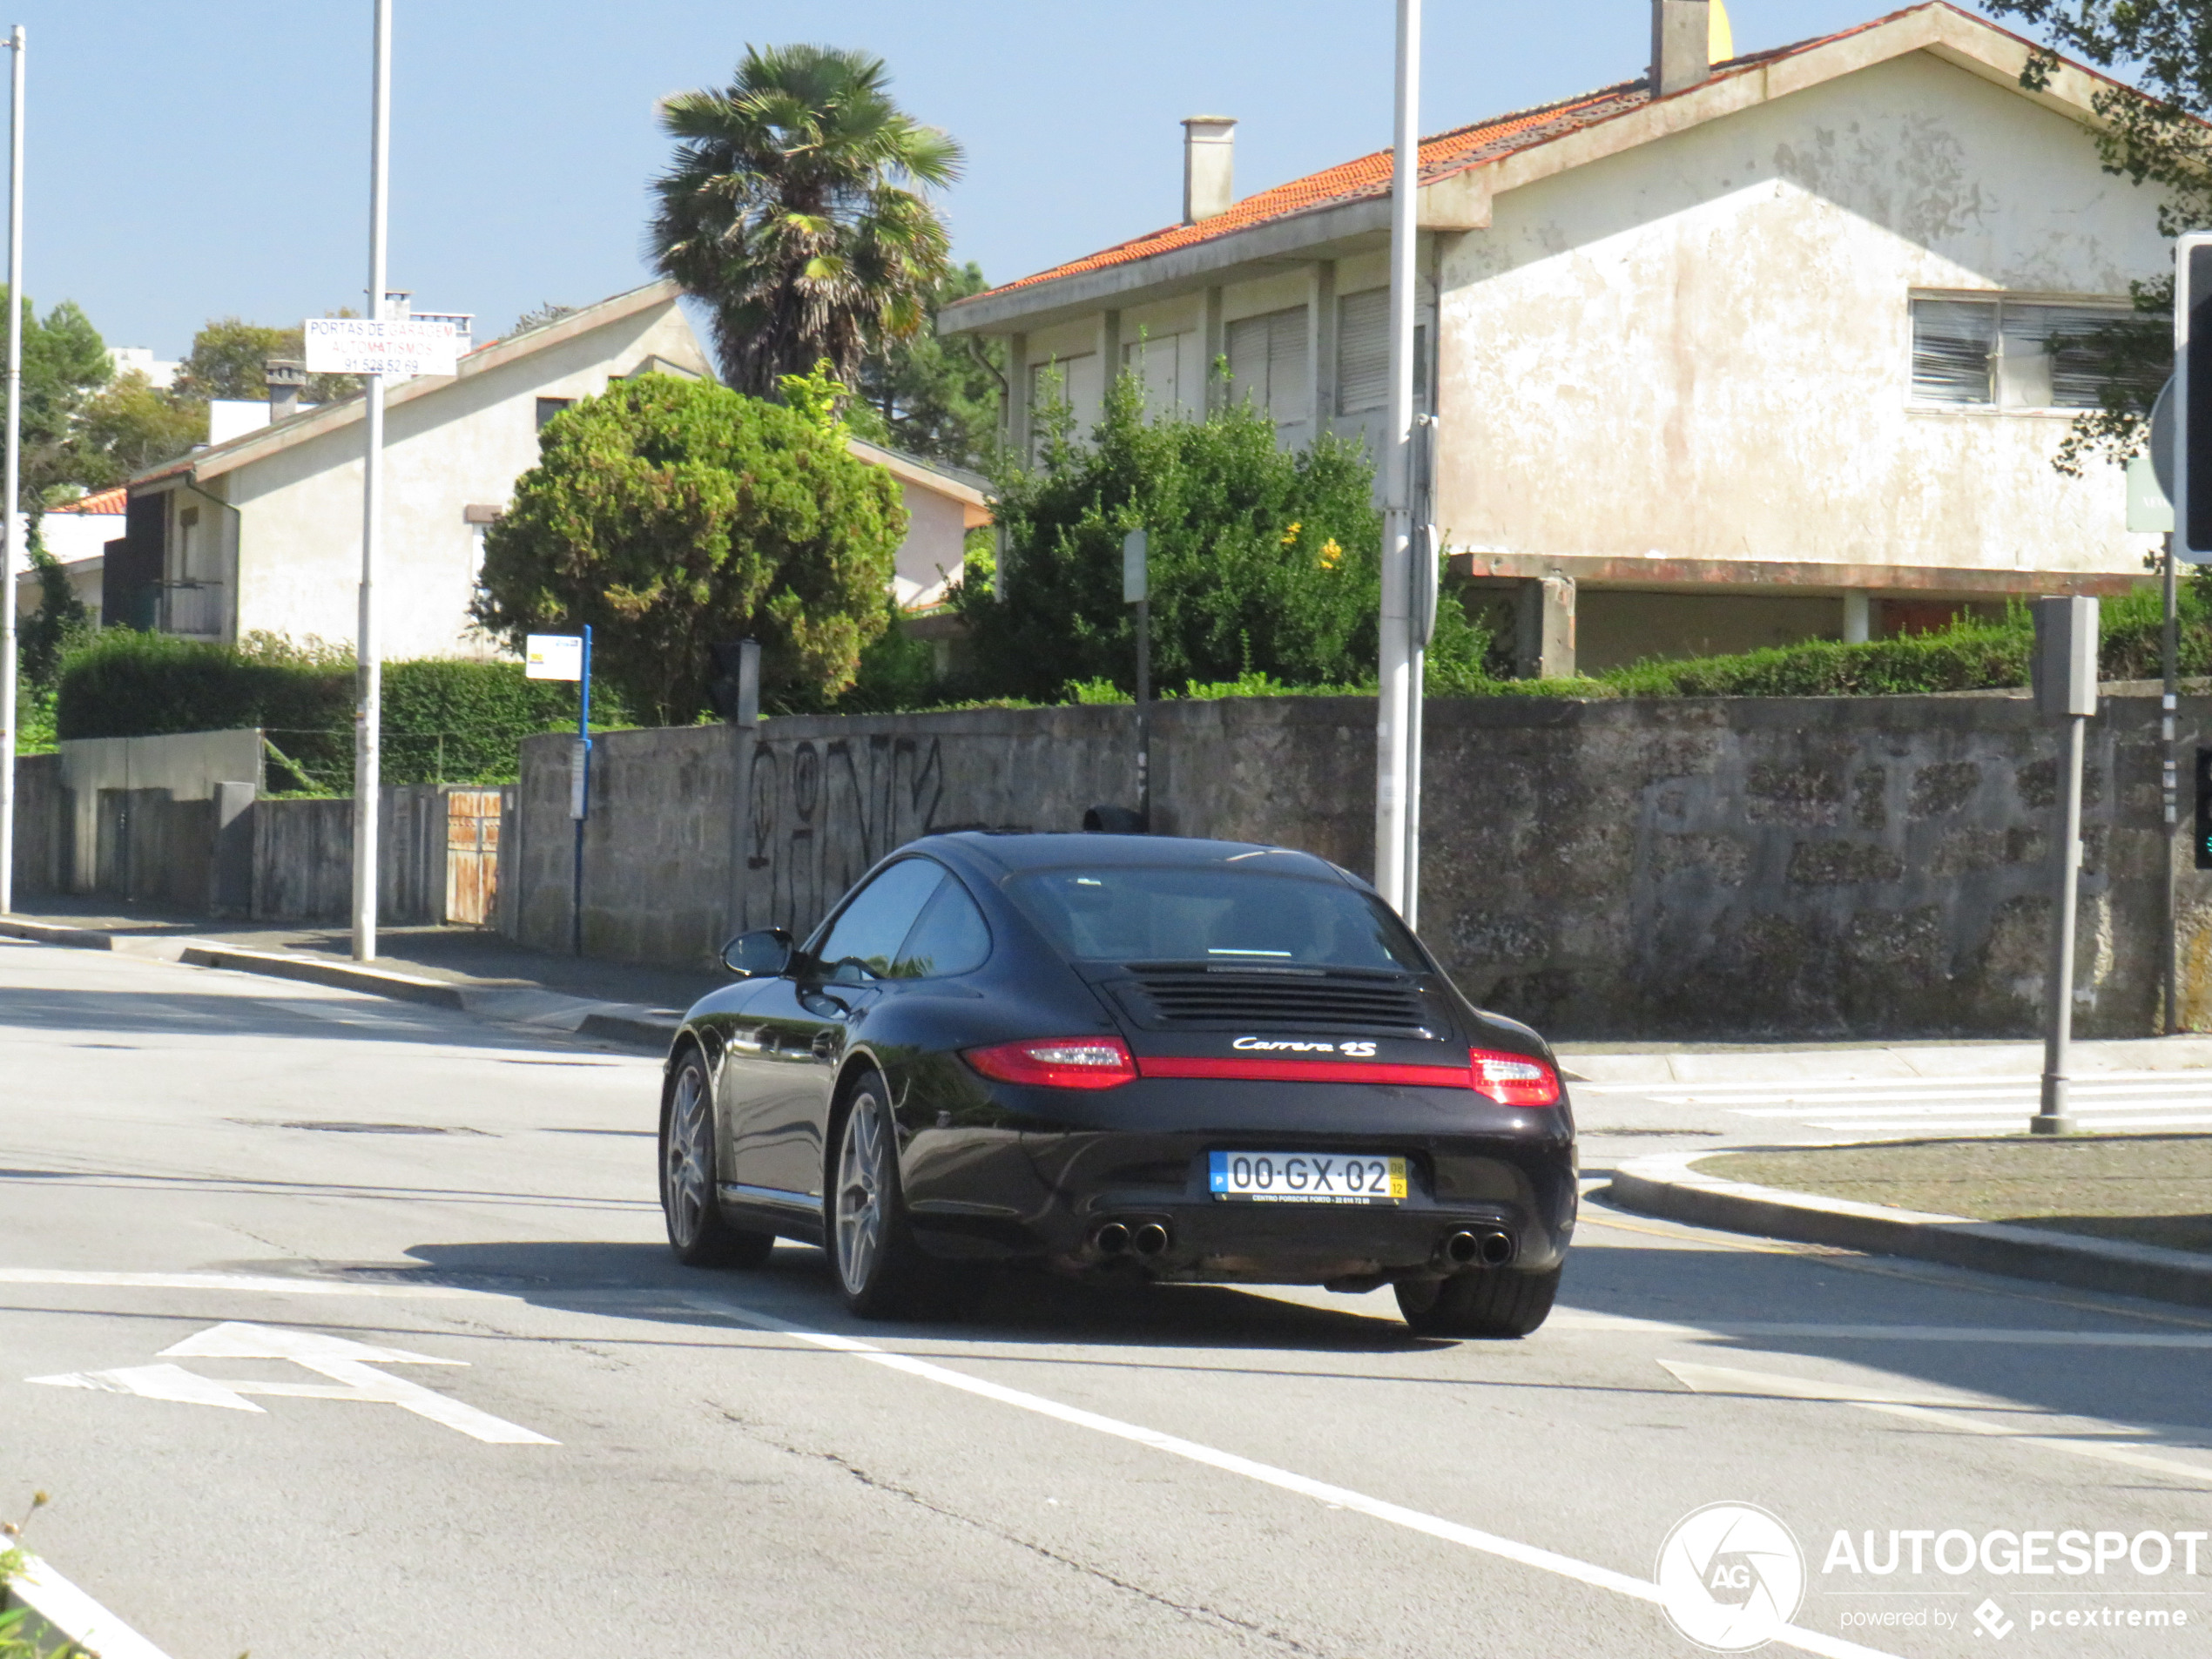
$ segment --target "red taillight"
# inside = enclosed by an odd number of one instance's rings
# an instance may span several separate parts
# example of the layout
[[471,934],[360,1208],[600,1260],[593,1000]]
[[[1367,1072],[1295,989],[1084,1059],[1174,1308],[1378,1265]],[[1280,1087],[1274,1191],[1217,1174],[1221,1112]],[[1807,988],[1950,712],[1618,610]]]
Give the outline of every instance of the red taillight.
[[1556,1073],[1546,1062],[1526,1055],[1475,1049],[1469,1052],[1473,1086],[1478,1091],[1507,1106],[1547,1106],[1557,1103],[1561,1092]]
[[1135,1078],[1137,1071],[1126,1046],[1118,1037],[1088,1036],[1023,1041],[965,1051],[965,1058],[980,1073],[996,1081],[1019,1084],[1082,1089],[1103,1089],[1116,1087]]

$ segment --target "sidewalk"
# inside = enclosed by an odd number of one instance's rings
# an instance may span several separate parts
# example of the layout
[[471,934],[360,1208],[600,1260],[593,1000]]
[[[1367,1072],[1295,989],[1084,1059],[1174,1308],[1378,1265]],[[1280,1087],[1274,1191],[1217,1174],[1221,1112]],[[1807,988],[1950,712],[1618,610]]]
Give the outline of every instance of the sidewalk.
[[118,909],[111,895],[87,900],[39,894],[32,907],[0,919],[0,935],[59,945],[121,950],[194,965],[266,974],[460,1009],[492,1021],[543,1027],[657,1048],[664,1047],[689,1005],[726,981],[705,970],[696,974],[538,952],[483,929],[453,927],[396,927],[378,930],[379,961],[366,966],[351,961],[349,931],[328,926],[283,926],[194,918],[140,907]]
[[[1950,1078],[2040,1076],[2045,1057],[2040,1041],[1951,1040],[1917,1042],[1560,1043],[1554,1047],[1570,1079],[1611,1085],[1810,1082],[1833,1083],[1901,1078]],[[2176,1036],[2074,1041],[2069,1049],[2069,1076],[2212,1069],[2212,1035],[2184,1034]]]

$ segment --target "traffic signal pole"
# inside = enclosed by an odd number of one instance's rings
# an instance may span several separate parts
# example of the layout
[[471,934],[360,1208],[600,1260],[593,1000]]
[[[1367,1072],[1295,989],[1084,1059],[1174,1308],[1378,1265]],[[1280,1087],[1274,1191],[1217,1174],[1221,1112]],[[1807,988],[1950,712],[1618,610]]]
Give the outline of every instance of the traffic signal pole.
[[1394,138],[1390,245],[1390,374],[1388,421],[1384,435],[1384,520],[1381,554],[1374,881],[1382,898],[1403,917],[1413,907],[1409,827],[1414,821],[1413,724],[1416,659],[1412,602],[1413,597],[1412,467],[1419,161],[1418,115],[1420,0],[1398,0]]
[[[381,785],[381,663],[375,584],[381,557],[385,384],[381,374],[367,376],[363,527],[359,604],[354,833],[353,958],[366,963],[377,956]],[[389,132],[390,0],[374,0],[369,280],[371,315],[381,321],[385,316]]]

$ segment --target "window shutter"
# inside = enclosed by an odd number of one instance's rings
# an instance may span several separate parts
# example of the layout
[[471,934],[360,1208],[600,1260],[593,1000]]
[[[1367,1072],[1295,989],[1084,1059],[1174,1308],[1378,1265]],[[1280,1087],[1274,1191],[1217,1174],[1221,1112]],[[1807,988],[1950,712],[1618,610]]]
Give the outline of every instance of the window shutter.
[[1998,341],[1998,307],[1993,302],[1915,299],[1912,303],[1912,396],[1919,401],[1958,405],[1986,405],[1993,401],[1993,361]]
[[1231,379],[1230,401],[1233,405],[1249,398],[1266,408],[1269,328],[1266,316],[1239,320],[1228,325],[1225,343]]
[[1377,289],[1345,296],[1340,300],[1339,341],[1339,414],[1352,415],[1385,407],[1388,400],[1389,343],[1388,337],[1389,290]]
[[1269,315],[1268,364],[1268,406],[1277,425],[1300,423],[1310,418],[1306,309],[1301,306]]
[[1178,408],[1179,399],[1180,334],[1149,338],[1123,346],[1123,366],[1136,374],[1144,389],[1144,406],[1148,415],[1156,415]]

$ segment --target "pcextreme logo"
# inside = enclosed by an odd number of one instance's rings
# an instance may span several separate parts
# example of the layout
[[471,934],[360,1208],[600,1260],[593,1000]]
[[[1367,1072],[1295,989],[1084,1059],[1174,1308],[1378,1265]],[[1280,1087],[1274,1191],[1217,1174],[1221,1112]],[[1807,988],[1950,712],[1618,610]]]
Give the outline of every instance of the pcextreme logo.
[[1668,1618],[1684,1637],[1710,1651],[1743,1652],[1766,1643],[1794,1619],[1804,1595],[1806,1572],[1804,1554],[1786,1525],[1772,1514],[1754,1505],[1718,1501],[1699,1508],[1676,1523],[1661,1545],[1655,1575]]

